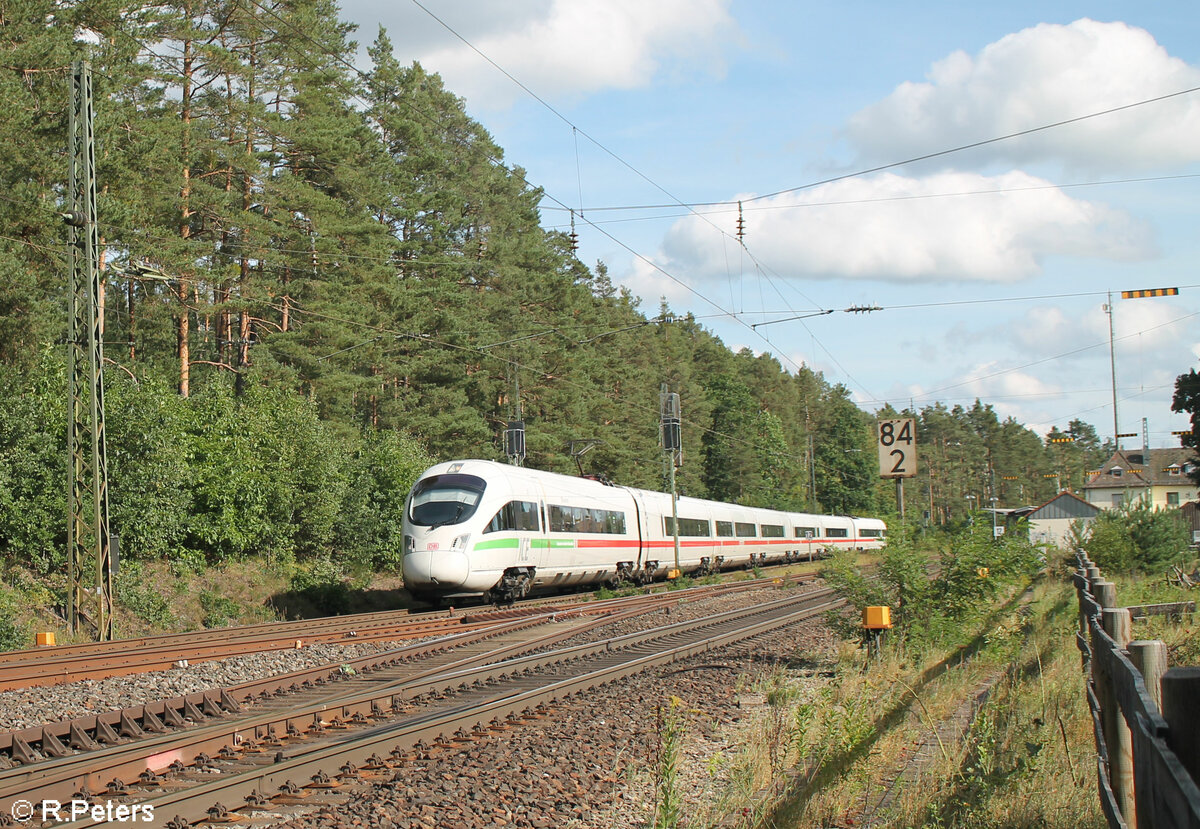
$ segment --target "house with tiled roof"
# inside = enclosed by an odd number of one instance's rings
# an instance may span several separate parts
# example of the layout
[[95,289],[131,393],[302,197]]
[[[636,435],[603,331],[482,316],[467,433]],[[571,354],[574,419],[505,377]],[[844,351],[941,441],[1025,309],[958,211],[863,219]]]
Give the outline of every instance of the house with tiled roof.
[[1090,476],[1083,488],[1087,502],[1103,509],[1107,509],[1142,500],[1154,508],[1178,508],[1185,503],[1198,497],[1198,487],[1190,475],[1199,461],[1193,449],[1187,448],[1146,449],[1116,451],[1104,465]]

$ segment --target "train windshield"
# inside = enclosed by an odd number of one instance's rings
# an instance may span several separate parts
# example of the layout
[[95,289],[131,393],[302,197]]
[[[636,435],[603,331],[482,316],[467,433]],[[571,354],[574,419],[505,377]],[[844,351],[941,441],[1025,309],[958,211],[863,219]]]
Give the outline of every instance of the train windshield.
[[410,520],[416,525],[436,527],[461,523],[469,519],[475,512],[486,486],[485,480],[475,476],[462,474],[446,474],[432,476],[418,482],[413,490],[410,509]]

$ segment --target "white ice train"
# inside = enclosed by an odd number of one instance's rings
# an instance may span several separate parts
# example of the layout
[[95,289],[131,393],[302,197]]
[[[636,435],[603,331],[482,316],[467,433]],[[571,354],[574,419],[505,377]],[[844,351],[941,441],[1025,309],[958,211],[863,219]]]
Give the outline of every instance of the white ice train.
[[[406,586],[416,597],[430,599],[479,596],[505,602],[534,592],[623,580],[644,582],[667,575],[675,566],[671,495],[480,460],[464,460],[434,465],[420,476],[405,503],[403,573]],[[879,519],[792,513],[682,497],[678,499],[679,568],[684,573],[702,574],[732,567],[810,559],[829,549],[880,549],[886,542],[886,525]]]

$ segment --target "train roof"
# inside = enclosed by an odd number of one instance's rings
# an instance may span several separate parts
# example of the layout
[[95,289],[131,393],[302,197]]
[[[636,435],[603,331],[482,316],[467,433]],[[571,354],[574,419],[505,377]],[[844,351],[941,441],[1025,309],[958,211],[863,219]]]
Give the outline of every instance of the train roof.
[[[421,475],[461,473],[485,476],[498,475],[510,480],[525,477],[540,480],[545,485],[557,481],[576,487],[580,485],[610,489],[614,487],[648,496],[670,498],[670,494],[655,490],[637,489],[587,476],[582,477],[517,466],[496,461],[479,459],[464,459],[436,464]],[[835,515],[799,512],[743,505],[730,502],[721,502],[681,495],[678,500],[681,509],[693,504],[699,507],[711,505],[751,510],[759,514],[768,513],[783,516],[818,516],[824,518],[843,518],[851,520],[864,520],[851,515]]]

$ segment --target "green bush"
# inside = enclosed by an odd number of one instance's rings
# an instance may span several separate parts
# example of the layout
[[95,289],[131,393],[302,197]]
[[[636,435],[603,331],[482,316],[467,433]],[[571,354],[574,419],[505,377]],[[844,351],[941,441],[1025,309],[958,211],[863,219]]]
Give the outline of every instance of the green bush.
[[339,550],[356,566],[378,571],[399,569],[403,554],[402,531],[403,508],[409,490],[421,472],[434,462],[415,440],[396,432],[367,432],[359,447],[346,461],[346,485],[335,529]]
[[41,576],[65,570],[66,498],[65,482],[66,458],[66,378],[60,349],[47,349],[29,377],[20,379],[6,372],[0,374],[0,399],[5,403],[0,409],[0,548],[8,564],[28,567]]
[[0,613],[0,651],[20,650],[29,647],[30,641],[30,634],[27,628],[17,624],[8,614]]
[[1160,572],[1174,563],[1185,563],[1191,554],[1188,549],[1190,538],[1189,529],[1179,510],[1154,510],[1142,499],[1115,509],[1102,511],[1093,522],[1085,542],[1085,547],[1098,566],[1109,572]]
[[327,615],[338,615],[348,611],[350,604],[350,587],[340,566],[330,558],[326,557],[315,560],[308,566],[298,570],[290,580],[290,592],[317,612]]
[[137,561],[127,561],[122,564],[114,580],[115,598],[119,605],[132,613],[151,627],[165,629],[175,625],[175,616],[167,599],[146,583],[147,577],[142,566]]
[[[335,548],[366,569],[395,568],[402,556],[401,525],[404,498],[417,475],[432,462],[415,440],[397,433],[358,432],[321,421],[313,404],[294,392],[251,385],[238,395],[227,377],[218,376],[193,384],[193,395],[183,399],[166,381],[114,373],[106,379],[106,418],[111,530],[120,537],[123,562],[166,561],[178,572],[200,572],[210,565],[258,554],[283,563],[330,556]],[[58,350],[47,350],[35,370],[22,376],[0,369],[0,518],[0,554],[6,564],[23,566],[40,576],[61,572],[65,565],[65,368]],[[125,584],[125,599],[143,615],[162,617],[161,609],[150,607],[132,583]]]
[[[925,549],[912,541],[890,540],[878,570],[868,573],[857,567],[856,556],[848,551],[836,554],[821,572],[824,577],[856,612],[854,616],[842,615],[830,619],[844,636],[861,635],[861,610],[870,605],[891,607],[894,631],[918,649],[943,643],[957,637],[963,623],[988,611],[1002,587],[1029,577],[1040,567],[1040,552],[1026,539],[1017,535],[993,538],[991,525],[978,524],[967,526],[937,542],[942,549]],[[931,576],[932,554],[936,554],[936,565]]]
[[202,624],[206,628],[224,627],[236,623],[240,615],[240,609],[236,601],[229,598],[208,590],[202,590],[198,596],[199,603],[205,615],[202,620]]

